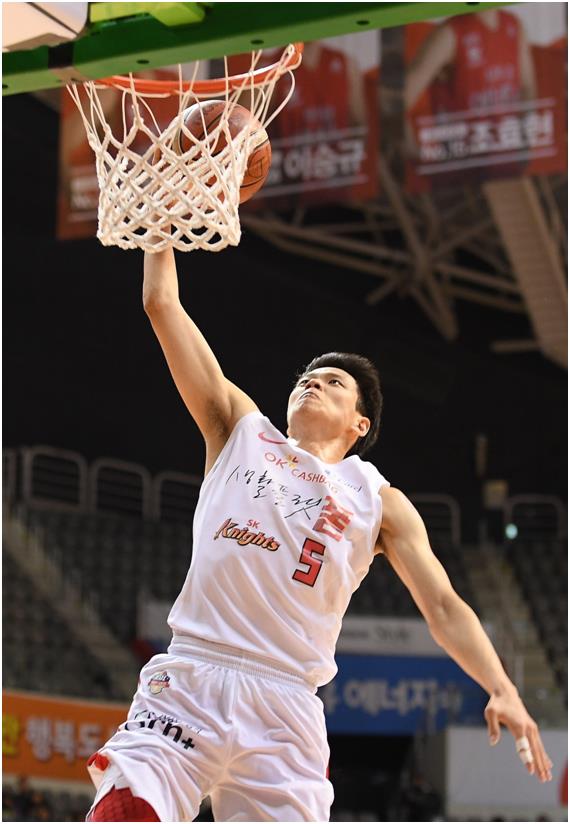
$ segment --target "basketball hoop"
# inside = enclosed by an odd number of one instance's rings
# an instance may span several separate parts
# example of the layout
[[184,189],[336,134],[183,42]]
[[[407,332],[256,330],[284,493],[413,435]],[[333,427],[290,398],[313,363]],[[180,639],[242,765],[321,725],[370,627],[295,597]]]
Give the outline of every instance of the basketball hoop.
[[[256,68],[262,52],[252,52],[250,71],[231,77],[224,57],[225,77],[212,80],[197,80],[199,61],[195,65],[192,79],[184,82],[180,65],[178,81],[140,79],[129,75],[84,82],[85,97],[74,84],[67,87],[81,115],[91,149],[95,152],[97,176],[100,190],[97,237],[103,245],[116,245],[124,249],[140,248],[150,252],[158,252],[170,247],[183,251],[201,249],[217,251],[240,242],[241,232],[238,210],[241,184],[249,156],[259,140],[259,127],[265,128],[286,105],[294,90],[294,70],[301,63],[303,43],[288,45],[277,61],[267,68]],[[189,106],[210,98],[220,98],[225,104],[221,118],[198,140],[184,125],[184,115]],[[122,134],[114,134],[101,101],[100,92],[111,87],[121,92]],[[152,99],[178,96],[178,112],[167,127],[161,130],[151,107]],[[244,95],[248,95],[248,106],[253,117],[251,123],[232,138],[227,124],[233,109]],[[276,107],[271,110],[271,99],[278,80],[287,73],[291,85]],[[183,133],[189,149],[181,153],[179,137]],[[221,134],[224,138],[222,151],[214,152]],[[133,144],[142,137],[146,143],[142,151]]]

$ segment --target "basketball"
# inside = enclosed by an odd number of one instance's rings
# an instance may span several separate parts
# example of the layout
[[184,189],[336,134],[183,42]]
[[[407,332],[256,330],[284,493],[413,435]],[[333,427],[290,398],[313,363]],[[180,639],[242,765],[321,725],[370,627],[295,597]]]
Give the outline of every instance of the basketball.
[[[240,203],[246,202],[261,188],[266,179],[271,163],[271,146],[267,133],[260,123],[246,107],[234,104],[227,118],[229,132],[233,139],[246,127],[254,134],[255,145],[249,156],[245,172],[240,189]],[[226,102],[217,100],[198,102],[184,111],[183,116],[184,127],[197,139],[202,140],[218,126],[226,111]],[[174,137],[173,149],[182,155],[192,147],[191,139],[181,128]],[[222,128],[210,151],[214,156],[220,153],[227,145],[226,134]]]

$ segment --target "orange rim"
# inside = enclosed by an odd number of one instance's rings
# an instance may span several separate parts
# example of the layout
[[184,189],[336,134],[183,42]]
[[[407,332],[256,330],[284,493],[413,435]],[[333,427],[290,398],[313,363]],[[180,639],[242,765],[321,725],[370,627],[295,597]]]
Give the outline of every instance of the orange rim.
[[[197,95],[220,94],[225,92],[227,88],[234,90],[251,82],[256,86],[261,84],[281,65],[279,60],[268,67],[228,77],[194,82],[190,81],[171,81],[138,79],[133,77],[118,75],[100,79],[94,82],[107,86],[124,89],[134,88],[138,92],[144,94],[174,94],[191,90]],[[301,41],[293,44],[294,52],[281,67],[279,74],[283,74],[286,70],[297,68],[301,61],[304,45]]]

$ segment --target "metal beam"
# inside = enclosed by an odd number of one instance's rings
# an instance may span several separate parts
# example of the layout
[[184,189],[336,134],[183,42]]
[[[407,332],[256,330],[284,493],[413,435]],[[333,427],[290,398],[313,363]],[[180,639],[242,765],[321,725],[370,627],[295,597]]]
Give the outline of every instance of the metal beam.
[[540,351],[540,347],[537,341],[533,340],[508,340],[503,341],[497,341],[491,344],[492,351],[503,354],[508,353],[512,353],[535,352]]
[[434,260],[443,257],[448,253],[456,248],[466,241],[470,240],[483,232],[487,231],[491,227],[495,225],[492,217],[487,217],[477,222],[465,227],[462,231],[458,231],[450,238],[442,243],[430,252]]
[[458,286],[453,284],[445,284],[443,287],[444,291],[451,297],[466,300],[473,303],[503,311],[519,314],[528,314],[524,303],[493,295],[487,294],[471,288]]
[[322,232],[315,231],[311,228],[294,226],[278,220],[266,220],[252,215],[242,216],[242,222],[255,230],[264,231],[286,236],[294,237],[322,244],[332,248],[336,248],[372,258],[386,259],[410,265],[412,261],[409,253],[377,244],[367,243],[347,238],[342,238]]
[[507,292],[518,295],[520,294],[520,289],[518,285],[515,281],[508,281],[501,278],[464,267],[444,262],[436,262],[433,267],[442,274],[461,279],[502,292]]
[[380,156],[379,161],[380,175],[384,191],[400,223],[403,234],[414,261],[414,278],[418,284],[424,284],[431,300],[429,313],[425,305],[428,299],[419,288],[413,291],[414,296],[422,302],[422,307],[431,318],[438,318],[433,322],[447,340],[451,340],[457,336],[458,329],[456,319],[447,299],[440,286],[433,274],[429,252],[421,240],[405,203],[403,195],[385,159]]
[[506,261],[501,259],[499,255],[488,250],[480,240],[479,238],[477,242],[464,243],[462,248],[481,260],[489,264],[495,272],[501,275],[508,276],[511,271]]
[[249,226],[261,237],[287,253],[321,261],[352,271],[360,271],[366,274],[381,278],[394,278],[394,270],[376,263],[328,249],[316,247],[306,243],[297,242],[286,236],[280,235],[264,229],[262,220],[255,228],[250,224],[248,219],[242,220],[243,225]]
[[420,285],[414,284],[410,287],[409,291],[425,314],[446,340],[452,340],[456,335],[456,331],[451,328],[449,324],[442,323],[442,318],[440,313],[434,306],[423,292]]
[[377,304],[389,294],[399,287],[399,282],[397,278],[393,278],[392,280],[389,280],[367,294],[365,300],[367,305],[371,306]]

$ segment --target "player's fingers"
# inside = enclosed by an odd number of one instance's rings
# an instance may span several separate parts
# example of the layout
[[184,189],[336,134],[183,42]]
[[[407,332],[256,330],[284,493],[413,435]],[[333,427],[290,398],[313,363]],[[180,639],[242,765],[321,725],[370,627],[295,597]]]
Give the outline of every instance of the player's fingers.
[[515,746],[519,757],[525,767],[530,774],[534,774],[536,767],[535,757],[532,750],[529,738],[526,734],[526,730],[524,727],[517,728],[511,730],[511,731],[515,739]]
[[493,746],[499,742],[500,738],[500,726],[497,712],[492,708],[487,707],[484,713],[484,716],[487,723],[490,744]]
[[536,724],[529,732],[529,736],[532,752],[536,761],[537,775],[541,781],[548,781],[552,780],[552,763],[545,750]]

